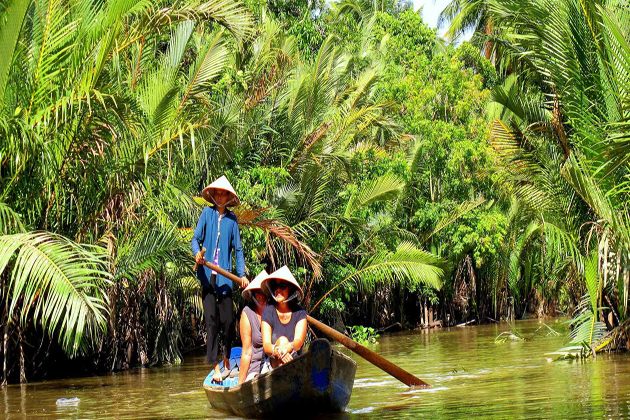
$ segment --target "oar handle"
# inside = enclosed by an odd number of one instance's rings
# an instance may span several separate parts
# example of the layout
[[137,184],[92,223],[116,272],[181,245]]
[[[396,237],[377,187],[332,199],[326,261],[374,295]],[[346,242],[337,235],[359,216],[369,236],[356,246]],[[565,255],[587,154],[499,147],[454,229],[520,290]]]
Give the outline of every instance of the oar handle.
[[379,355],[363,346],[346,336],[308,315],[307,318],[308,322],[318,329],[334,339],[349,349],[384,371],[402,382],[406,385],[412,387],[428,387],[430,385]]
[[[196,273],[200,264],[196,262],[194,266],[193,272]],[[206,248],[204,247],[202,247],[201,251],[200,251],[203,258],[205,256]]]
[[[204,261],[203,265],[204,265],[214,271],[215,271],[225,277],[235,282],[241,287],[243,282],[242,282],[241,278],[218,266],[205,260]],[[198,264],[195,264],[195,268],[198,268]],[[204,248],[201,250],[204,251],[206,249]]]

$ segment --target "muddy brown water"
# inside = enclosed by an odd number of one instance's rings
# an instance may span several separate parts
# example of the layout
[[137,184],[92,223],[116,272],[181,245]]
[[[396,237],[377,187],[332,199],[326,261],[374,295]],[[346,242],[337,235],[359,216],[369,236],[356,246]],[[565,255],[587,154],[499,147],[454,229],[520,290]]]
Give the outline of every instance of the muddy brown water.
[[[551,361],[556,356],[549,354],[565,345],[565,336],[547,336],[548,329],[538,320],[516,322],[517,331],[533,340],[497,344],[493,341],[501,332],[510,330],[510,325],[504,324],[397,333],[383,336],[372,349],[431,384],[429,389],[411,390],[368,363],[349,352],[358,364],[353,394],[346,412],[332,417],[342,419],[379,419],[424,418],[439,419],[466,418],[555,418],[559,419],[606,418],[630,418],[630,359],[628,354],[600,355],[596,361],[579,362]],[[208,371],[201,357],[190,357],[180,365],[157,368],[138,369],[106,376],[58,380],[10,386],[0,390],[0,419],[209,419],[226,418],[225,414],[212,410],[200,386]],[[77,406],[57,407],[57,398],[80,398]],[[554,320],[546,320],[547,326],[566,333],[566,325]],[[295,413],[295,419],[303,418],[305,413]]]

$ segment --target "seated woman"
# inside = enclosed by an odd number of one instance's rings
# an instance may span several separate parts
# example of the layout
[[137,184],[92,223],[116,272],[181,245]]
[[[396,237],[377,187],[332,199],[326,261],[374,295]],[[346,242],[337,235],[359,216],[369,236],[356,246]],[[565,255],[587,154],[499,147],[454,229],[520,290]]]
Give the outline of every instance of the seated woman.
[[267,306],[262,315],[262,336],[264,352],[271,357],[271,366],[275,367],[290,362],[296,356],[300,354],[306,337],[307,327],[306,312],[299,304],[303,297],[303,292],[300,286],[288,268],[284,266],[263,279],[262,286],[263,290],[268,290],[273,300],[271,305]]
[[238,385],[250,380],[262,373],[264,362],[266,357],[264,353],[261,332],[261,318],[264,310],[267,306],[268,298],[261,288],[262,282],[268,275],[266,271],[262,270],[251,283],[247,286],[243,292],[243,296],[248,304],[243,310],[240,320],[240,332],[242,344],[242,350],[239,371]]

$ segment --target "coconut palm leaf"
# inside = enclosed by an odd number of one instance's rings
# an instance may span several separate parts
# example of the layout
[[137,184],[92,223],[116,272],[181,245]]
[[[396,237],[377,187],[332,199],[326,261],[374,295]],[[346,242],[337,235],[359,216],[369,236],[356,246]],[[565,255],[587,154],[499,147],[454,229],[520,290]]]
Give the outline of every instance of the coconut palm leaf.
[[241,1],[225,0],[212,0],[200,2],[192,2],[181,7],[167,8],[160,9],[158,13],[152,17],[152,25],[165,26],[176,22],[208,20],[213,21],[221,25],[231,32],[236,39],[240,42],[250,35],[253,30],[253,17],[245,6]]
[[567,162],[563,169],[563,175],[576,191],[589,206],[591,210],[597,214],[598,218],[605,222],[608,227],[626,243],[630,243],[629,230],[625,224],[625,220],[619,218],[618,214],[614,209],[614,205],[609,197],[602,191],[588,171],[586,165],[580,163],[576,157],[572,156]]
[[351,196],[344,210],[343,217],[348,218],[352,217],[357,211],[373,202],[380,201],[389,200],[398,195],[405,185],[404,179],[394,175],[384,175],[367,183],[359,190]]
[[63,75],[58,63],[65,61],[70,54],[75,41],[75,36],[78,29],[78,24],[62,0],[37,0],[38,3],[36,9],[42,13],[41,20],[37,19],[33,28],[33,42],[36,49],[36,62],[33,69],[33,84],[30,91],[30,98],[28,106],[28,112],[41,109],[48,100],[51,93],[51,86],[64,85],[60,81]]
[[394,281],[396,278],[418,284],[423,284],[439,290],[442,284],[441,279],[447,267],[447,263],[439,257],[418,248],[411,243],[403,241],[398,246],[395,251],[379,253],[369,259],[353,274],[349,278],[360,280],[368,286],[383,281]]
[[36,233],[30,232],[11,235],[0,236],[0,275],[6,274],[9,280],[8,284],[9,312],[10,316],[17,315],[24,325],[31,320],[43,327],[51,336],[56,338],[67,353],[73,355],[85,350],[90,342],[87,336],[105,329],[107,312],[104,289],[111,279],[106,269],[106,256],[103,249],[92,246],[78,244],[60,236],[44,232]]
[[357,270],[336,285],[323,296],[319,300],[311,309],[312,312],[329,294],[342,285],[349,281],[355,281],[367,288],[371,288],[378,284],[385,282],[405,281],[417,284],[423,284],[440,290],[442,284],[442,278],[447,268],[447,262],[439,257],[418,248],[410,242],[402,241],[394,251],[382,251],[366,259]]
[[206,42],[206,46],[201,50],[195,66],[191,68],[188,80],[188,84],[184,92],[183,98],[180,104],[180,108],[190,96],[194,96],[200,93],[203,89],[208,87],[210,82],[220,73],[226,64],[229,52],[223,39],[223,35],[220,31],[208,42]]
[[0,59],[0,103],[4,103],[4,97],[6,86],[9,76],[9,71],[14,58],[16,47],[29,5],[31,4],[31,0],[9,0],[7,4],[3,6],[0,24],[0,51],[4,51]]
[[488,5],[486,0],[451,0],[440,14],[438,18],[438,25],[441,27],[445,26],[447,22],[450,26],[445,35],[445,39],[453,40],[467,32],[474,29],[476,33],[483,34],[486,30],[488,15],[487,11]]
[[116,245],[117,253],[114,262],[114,278],[118,280],[124,278],[132,280],[142,272],[149,269],[157,271],[167,260],[176,263],[184,256],[188,256],[188,247],[181,239],[181,234],[174,228],[161,229],[153,226],[147,219],[144,226],[135,226],[135,233],[119,238]]
[[555,223],[548,221],[544,221],[542,225],[542,231],[544,235],[545,243],[545,250],[549,253],[548,257],[552,259],[561,260],[565,258],[569,258],[572,264],[577,268],[578,272],[583,272],[584,263],[582,255],[578,245],[579,241],[569,230]]
[[1,201],[0,202],[0,235],[7,235],[20,232],[25,232],[25,228],[19,215],[7,204]]

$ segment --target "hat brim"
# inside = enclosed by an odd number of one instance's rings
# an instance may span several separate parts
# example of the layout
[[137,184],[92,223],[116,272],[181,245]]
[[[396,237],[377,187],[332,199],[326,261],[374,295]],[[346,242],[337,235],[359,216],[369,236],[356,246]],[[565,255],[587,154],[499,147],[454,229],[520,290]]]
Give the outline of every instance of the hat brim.
[[248,301],[253,301],[253,293],[257,291],[259,291],[263,293],[266,297],[269,297],[268,293],[263,289],[259,287],[260,288],[253,288],[248,290],[244,290],[242,294],[243,298]]
[[214,195],[218,189],[220,189],[229,193],[231,197],[225,204],[226,207],[235,207],[240,205],[240,201],[238,197],[232,192],[226,189],[214,187],[207,187],[202,191],[202,195],[205,200],[211,203],[216,205],[216,201],[214,199]]
[[296,282],[286,279],[278,277],[267,277],[263,282],[261,286],[264,292],[268,292],[269,296],[274,297],[273,289],[272,291],[269,281],[274,279],[284,281],[292,285],[298,292],[298,302],[301,302],[303,298],[303,291],[300,285]]
[[263,269],[249,284],[243,291],[242,294],[243,298],[249,301],[253,300],[252,294],[254,291],[259,290],[268,297],[268,295],[263,287],[262,287],[264,279],[268,276],[268,273]]

